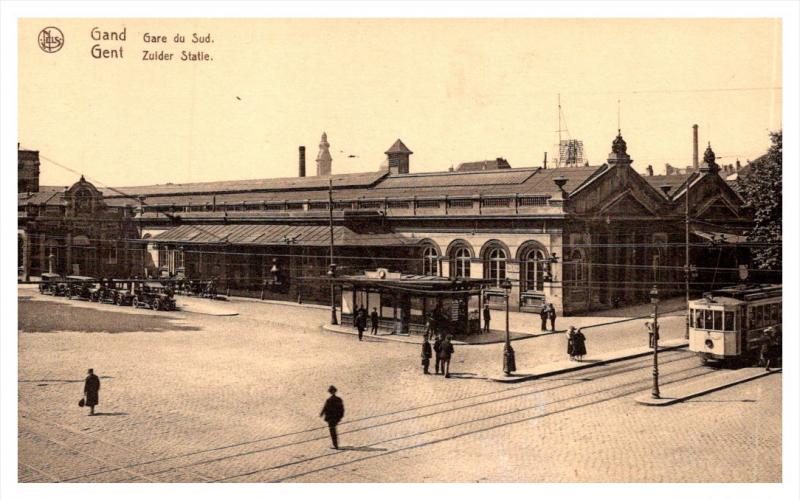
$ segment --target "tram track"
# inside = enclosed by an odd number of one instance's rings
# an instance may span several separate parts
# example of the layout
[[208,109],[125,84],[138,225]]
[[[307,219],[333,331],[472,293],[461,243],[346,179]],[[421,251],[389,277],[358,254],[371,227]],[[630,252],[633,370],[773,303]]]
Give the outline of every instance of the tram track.
[[[592,381],[600,380],[642,369],[647,366],[648,360],[636,359],[612,365],[602,365],[586,369],[586,376],[577,380],[571,379],[565,383],[561,383],[564,379],[541,379],[535,382],[557,383],[547,387],[530,390],[534,384],[530,382],[507,388],[484,392],[464,397],[363,417],[348,421],[340,425],[340,436],[349,435],[413,421],[418,419],[435,418],[442,415],[482,406],[502,403],[523,397],[533,396],[585,383],[588,375]],[[208,465],[225,461],[298,446],[315,442],[328,440],[327,425],[313,428],[219,447],[200,450],[184,454],[133,463],[126,466],[140,468],[171,461],[176,461],[205,454],[212,454],[219,451],[230,450],[313,433],[318,434],[299,440],[293,440],[275,445],[211,457],[148,472],[149,475],[169,474],[178,470]],[[490,398],[485,401],[480,401],[394,419],[363,426],[353,429],[346,429],[354,424],[462,402],[479,398]],[[694,355],[683,355],[684,351],[664,351],[671,357],[662,361],[663,366],[689,359]],[[82,480],[114,472],[114,468],[71,477],[63,480],[68,481]],[[206,475],[193,472],[197,477]],[[205,477],[204,481],[214,481]]]
[[[505,411],[494,410],[486,417],[462,421],[461,416],[472,408],[510,404],[528,397],[534,397],[561,389],[568,389],[589,382],[600,381],[644,369],[649,366],[649,360],[639,359],[612,365],[603,365],[586,369],[579,380],[561,378],[541,379],[517,386],[470,395],[363,417],[343,423],[341,436],[366,434],[376,429],[407,425],[415,422],[436,421],[448,415],[457,420],[451,424],[410,434],[404,433],[364,445],[368,447],[403,440],[501,418],[538,408],[542,408],[597,395],[630,385],[625,384],[526,407]],[[244,459],[253,459],[261,454],[281,450],[289,451],[310,443],[329,440],[326,426],[301,430],[249,441],[196,451],[188,453],[125,464],[114,463],[98,457],[92,457],[105,465],[103,469],[65,478],[58,479],[58,482],[85,481],[90,478],[97,479],[121,471],[129,473],[142,480],[162,482],[164,477],[184,471],[204,482],[228,481],[269,471],[279,470],[318,460],[342,453],[342,451],[314,455],[307,457],[301,453],[299,460],[285,460],[275,465],[246,472],[219,475],[202,471],[203,466],[232,463]],[[270,446],[226,454],[152,470],[147,470],[147,466],[175,461],[253,445],[283,439],[288,441]],[[662,360],[662,367],[695,357],[684,351],[669,351],[668,358]],[[670,373],[663,378],[665,384],[670,383],[669,378],[684,372],[698,370],[705,374],[709,369],[698,366]],[[66,430],[124,450],[128,448],[61,426]],[[370,424],[348,429],[353,424],[376,421]],[[362,458],[378,458],[386,453],[381,453]],[[290,475],[286,478],[277,478],[269,480],[289,480],[294,476]],[[294,438],[308,434],[312,436],[298,440]],[[537,387],[543,383],[553,384],[546,387]],[[417,445],[397,449],[415,449]],[[398,416],[385,421],[378,419]],[[435,438],[429,445],[441,441]],[[468,404],[457,404],[476,399]],[[52,424],[37,421],[45,426]],[[62,442],[62,447],[69,447]]]
[[[367,449],[392,442],[407,440],[430,434],[445,433],[443,437],[435,437],[429,440],[375,453],[368,456],[340,461],[309,470],[303,470],[279,477],[259,478],[258,481],[280,482],[299,478],[307,475],[382,457],[393,454],[435,444],[532,420],[551,416],[632,395],[649,387],[649,382],[636,381],[629,383],[531,406],[522,407],[485,416],[412,433],[360,444],[360,448]],[[339,450],[267,467],[218,478],[214,482],[224,482],[282,470],[288,468],[307,464],[313,461],[340,456],[348,450]],[[468,426],[500,419],[525,412],[540,410],[544,408],[603,394],[613,392],[610,396],[560,408],[551,411],[504,422],[500,422],[453,434],[446,432],[458,427]],[[709,370],[703,367],[691,367],[662,377],[663,385],[692,379],[706,374]],[[692,372],[690,376],[676,378],[674,375],[685,372]],[[633,388],[618,393],[619,388]]]

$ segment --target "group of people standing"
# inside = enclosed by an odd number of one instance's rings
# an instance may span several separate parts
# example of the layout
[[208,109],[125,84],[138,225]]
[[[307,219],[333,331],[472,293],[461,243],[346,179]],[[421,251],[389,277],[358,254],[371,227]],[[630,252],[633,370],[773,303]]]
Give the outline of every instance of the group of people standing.
[[367,327],[368,317],[369,317],[372,335],[377,335],[379,323],[379,315],[376,308],[374,306],[372,312],[368,315],[365,307],[362,305],[357,308],[355,315],[355,325],[358,331],[358,338],[360,342],[363,338],[363,334]]
[[546,303],[540,312],[541,326],[541,331],[548,331],[547,324],[549,320],[550,323],[550,327],[549,331],[556,331],[555,322],[557,316],[555,308],[552,303]]
[[574,326],[569,329],[568,333],[567,352],[571,360],[575,360],[582,361],[587,352],[585,342],[586,338],[581,329],[576,329]]
[[435,358],[435,374],[441,374],[446,378],[450,378],[449,368],[451,359],[454,352],[452,341],[452,336],[448,335],[446,336],[436,335],[433,345],[430,343],[428,334],[426,334],[423,340],[421,358],[423,370],[423,374],[430,374],[429,367],[431,357]]

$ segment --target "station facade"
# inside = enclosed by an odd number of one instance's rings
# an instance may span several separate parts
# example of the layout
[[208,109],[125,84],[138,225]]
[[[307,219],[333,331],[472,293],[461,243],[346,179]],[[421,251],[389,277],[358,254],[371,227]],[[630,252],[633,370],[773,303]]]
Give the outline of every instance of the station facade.
[[[622,134],[617,135],[604,165],[567,168],[512,168],[508,164],[456,171],[414,173],[410,166],[411,150],[398,140],[388,149],[386,165],[377,171],[354,174],[329,174],[305,177],[305,148],[301,148],[300,176],[292,178],[163,185],[114,188],[102,201],[135,224],[136,238],[123,235],[129,257],[118,272],[131,274],[130,266],[142,266],[135,274],[184,275],[189,279],[218,278],[221,287],[231,294],[276,299],[330,303],[329,283],[332,275],[352,275],[381,268],[396,273],[486,280],[482,298],[493,308],[504,307],[506,278],[510,284],[510,309],[537,313],[545,303],[551,303],[563,315],[645,301],[654,284],[666,295],[683,293],[685,272],[686,203],[688,195],[690,261],[699,271],[691,277],[693,291],[721,286],[737,279],[731,270],[748,262],[748,255],[736,244],[753,222],[739,195],[722,178],[710,145],[699,169],[689,175],[643,176],[635,171]],[[336,268],[331,270],[331,250]],[[321,148],[330,147],[325,137]]]

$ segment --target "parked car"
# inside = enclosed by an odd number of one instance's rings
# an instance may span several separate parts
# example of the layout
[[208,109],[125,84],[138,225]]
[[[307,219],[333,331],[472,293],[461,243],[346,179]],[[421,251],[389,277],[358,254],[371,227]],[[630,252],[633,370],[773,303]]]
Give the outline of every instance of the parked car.
[[43,273],[41,276],[41,281],[39,284],[39,290],[41,294],[47,294],[56,296],[63,295],[65,289],[63,279],[59,274],[53,273]]
[[93,277],[79,276],[66,276],[66,287],[65,296],[70,299],[92,300],[93,295],[97,289],[96,281]]
[[174,297],[174,293],[170,287],[167,287],[157,282],[148,282],[141,285],[134,294],[132,303],[134,307],[147,307],[156,310],[176,310],[176,303]]
[[131,306],[135,295],[134,288],[137,286],[136,281],[130,280],[112,280],[113,288],[113,303],[119,306]]
[[93,290],[91,300],[95,302],[108,303],[112,304],[116,302],[116,297],[117,291],[112,280],[101,280]]

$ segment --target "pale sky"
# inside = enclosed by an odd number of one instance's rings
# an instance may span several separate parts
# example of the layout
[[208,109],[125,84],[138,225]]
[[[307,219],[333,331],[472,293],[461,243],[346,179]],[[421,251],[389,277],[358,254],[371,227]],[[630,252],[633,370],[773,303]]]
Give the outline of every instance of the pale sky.
[[[593,166],[604,162],[617,128],[619,99],[622,132],[637,171],[652,163],[657,174],[663,173],[665,161],[680,167],[691,163],[691,125],[700,125],[701,155],[709,139],[722,164],[756,158],[769,147],[768,131],[781,128],[781,28],[779,20],[123,20],[34,20],[20,21],[19,94],[19,143],[104,184],[110,186],[297,176],[297,146],[307,147],[307,172],[313,176],[320,134],[327,131],[335,173],[377,171],[390,145],[399,137],[412,151],[411,172],[444,170],[461,162],[505,157],[514,166],[541,166],[544,151],[553,160],[558,127],[557,98],[559,92],[570,137],[583,140],[586,155]],[[91,30],[95,25],[106,31],[127,28],[127,41],[98,42],[110,50],[122,46],[124,59],[93,60]],[[212,62],[141,61],[143,49],[171,51],[204,50],[213,56]],[[36,44],[39,31],[46,26],[58,26],[65,35],[63,49],[47,54]],[[42,160],[41,184],[66,186],[77,180],[76,175]],[[176,32],[190,37],[193,32],[212,35],[213,45],[172,44]],[[144,32],[167,35],[170,44],[145,44]]]

